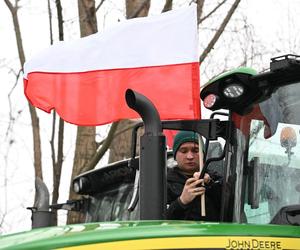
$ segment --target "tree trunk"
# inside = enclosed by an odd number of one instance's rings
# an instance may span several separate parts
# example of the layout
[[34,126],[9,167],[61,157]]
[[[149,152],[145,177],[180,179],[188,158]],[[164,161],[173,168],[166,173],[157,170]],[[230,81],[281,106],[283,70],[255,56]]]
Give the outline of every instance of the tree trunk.
[[173,4],[173,0],[166,0],[165,3],[164,7],[163,8],[162,13],[165,12],[172,10]]
[[150,5],[151,1],[149,0],[126,0],[126,18],[129,19],[139,17],[143,17],[147,16],[150,8]]
[[[56,119],[57,115],[55,111],[53,111],[52,128],[52,132],[50,142],[53,173],[53,183],[52,200],[51,204],[56,204],[58,203],[61,175],[63,160],[63,155],[64,133],[64,121],[60,117],[59,120],[57,138],[57,155],[56,152],[55,142],[56,130]],[[61,0],[55,0],[56,6],[58,22],[59,41],[64,41],[63,21]],[[53,45],[53,40],[52,17],[52,13],[50,0],[48,0],[48,11],[50,31],[50,44]],[[57,210],[53,210],[53,224],[57,226]]]
[[[41,143],[40,134],[39,119],[37,115],[35,107],[34,107],[29,103],[28,103],[31,119],[32,124],[33,140],[34,162],[34,164],[35,176],[41,178],[39,179],[43,180],[42,168],[41,153]],[[22,42],[22,38],[20,28],[18,17],[18,1],[15,2],[15,6],[13,6],[9,0],[5,0],[5,2],[9,9],[11,13],[13,21],[15,32],[16,40],[18,51],[19,58],[22,71],[23,71],[23,66],[25,62],[25,55]]]
[[[78,126],[77,133],[75,153],[73,165],[73,169],[71,179],[70,191],[69,200],[80,198],[80,196],[73,192],[72,187],[72,181],[74,177],[80,174],[83,170],[86,164],[92,159],[96,152],[96,140],[95,142],[96,131],[95,127],[88,126],[84,127],[82,126]],[[97,32],[97,24],[95,4],[95,0],[78,0],[79,19],[80,25],[80,29],[81,37],[83,37]],[[82,214],[75,212],[69,212],[67,222],[69,224],[84,222],[84,217]]]
[[[109,163],[121,160],[129,157],[131,152],[131,141],[132,129],[134,125],[136,122],[129,120],[122,120],[121,122],[120,120],[116,133],[117,134],[113,139],[110,146],[109,160]],[[124,129],[127,128],[123,133],[119,133],[119,131]]]

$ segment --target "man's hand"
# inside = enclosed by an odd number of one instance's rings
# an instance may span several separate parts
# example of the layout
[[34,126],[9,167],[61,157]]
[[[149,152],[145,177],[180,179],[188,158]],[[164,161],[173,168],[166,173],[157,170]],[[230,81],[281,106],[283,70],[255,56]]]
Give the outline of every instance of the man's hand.
[[204,183],[209,183],[210,179],[210,176],[207,174],[205,174],[204,179],[199,179],[200,175],[200,173],[199,172],[195,172],[193,176],[194,177],[188,178],[186,182],[182,192],[179,198],[180,198],[180,201],[185,205],[193,201],[195,197],[200,195],[204,194],[205,190],[205,187],[202,186],[204,181]]
[[[205,173],[204,178],[204,183],[207,184],[211,181],[211,178],[209,174]],[[199,179],[200,177],[200,172],[195,172],[193,176],[194,178]]]

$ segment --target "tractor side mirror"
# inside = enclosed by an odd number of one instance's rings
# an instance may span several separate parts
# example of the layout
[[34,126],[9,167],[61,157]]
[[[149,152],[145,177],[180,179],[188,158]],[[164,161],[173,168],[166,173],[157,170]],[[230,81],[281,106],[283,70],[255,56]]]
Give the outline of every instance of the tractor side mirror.
[[291,127],[284,127],[281,132],[280,139],[281,146],[286,149],[285,153],[287,154],[289,159],[290,159],[291,155],[293,155],[292,148],[296,146],[297,144],[297,138],[295,130]]

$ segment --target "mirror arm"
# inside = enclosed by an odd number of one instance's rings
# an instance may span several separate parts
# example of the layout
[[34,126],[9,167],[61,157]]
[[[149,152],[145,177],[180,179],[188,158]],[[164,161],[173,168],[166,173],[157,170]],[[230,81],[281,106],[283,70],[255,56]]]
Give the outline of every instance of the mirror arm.
[[67,202],[66,203],[54,204],[50,205],[50,208],[53,210],[57,210],[61,209],[69,211],[83,212],[86,211],[87,205],[88,207],[89,198],[81,198],[83,199],[73,200],[67,200]]
[[226,134],[226,130],[228,125],[228,121],[221,121],[218,119],[204,119],[200,120],[186,120],[166,121],[162,121],[162,125],[163,129],[180,130],[187,130],[194,131],[205,137],[206,139],[211,140],[215,140],[219,137],[221,137],[225,138]]

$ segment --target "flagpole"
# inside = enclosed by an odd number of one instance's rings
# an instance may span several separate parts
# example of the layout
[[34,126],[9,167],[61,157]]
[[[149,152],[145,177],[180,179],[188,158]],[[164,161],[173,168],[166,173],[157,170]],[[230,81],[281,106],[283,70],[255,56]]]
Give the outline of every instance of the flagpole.
[[[201,138],[199,137],[202,136],[198,134],[198,141],[199,149],[201,145],[201,150],[199,150],[199,169],[200,175],[203,169],[203,148],[202,148],[203,146],[201,142]],[[201,216],[205,217],[206,216],[205,199],[205,193],[201,195]],[[203,181],[202,186],[204,186],[204,182]],[[204,180],[204,177],[203,178]]]

